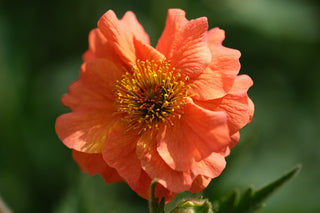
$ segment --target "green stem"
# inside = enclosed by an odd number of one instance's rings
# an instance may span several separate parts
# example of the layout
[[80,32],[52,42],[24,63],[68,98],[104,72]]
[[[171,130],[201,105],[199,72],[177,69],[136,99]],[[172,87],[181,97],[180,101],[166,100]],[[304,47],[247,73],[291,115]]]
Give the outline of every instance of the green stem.
[[156,185],[158,181],[159,180],[154,180],[151,184],[150,188],[149,201],[149,212],[152,213],[164,213],[164,209],[165,203],[164,196],[159,202],[159,198],[156,198],[155,195],[155,191]]

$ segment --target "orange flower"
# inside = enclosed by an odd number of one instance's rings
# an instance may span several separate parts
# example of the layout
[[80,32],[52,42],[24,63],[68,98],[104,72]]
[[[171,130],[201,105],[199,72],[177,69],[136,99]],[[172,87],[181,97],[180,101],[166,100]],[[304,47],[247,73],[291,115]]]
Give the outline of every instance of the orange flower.
[[57,134],[66,146],[73,150],[73,157],[83,171],[91,175],[100,174],[107,183],[124,181],[142,197],[147,198],[150,183],[154,178],[159,180],[156,192],[156,196],[164,196],[170,201],[176,194],[185,191],[198,192],[204,189],[212,179],[220,175],[226,165],[225,158],[239,140],[239,130],[251,121],[254,109],[253,102],[247,97],[247,91],[253,81],[246,75],[238,75],[240,67],[239,59],[240,51],[223,47],[224,31],[217,28],[208,31],[208,23],[205,17],[187,21],[184,11],[170,8],[164,30],[155,49],[150,45],[149,38],[132,12],[127,12],[122,19],[118,20],[114,12],[110,10],[103,15],[98,23],[98,27],[89,33],[89,49],[83,56],[84,62],[81,68],[80,78],[70,85],[68,93],[62,97],[62,103],[73,111],[57,118],[56,125]]

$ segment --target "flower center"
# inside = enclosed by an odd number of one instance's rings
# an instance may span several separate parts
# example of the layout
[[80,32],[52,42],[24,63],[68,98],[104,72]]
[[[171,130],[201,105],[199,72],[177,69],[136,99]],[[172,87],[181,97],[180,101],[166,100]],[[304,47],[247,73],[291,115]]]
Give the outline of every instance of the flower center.
[[136,65],[132,67],[132,72],[127,72],[123,75],[121,80],[116,81],[114,86],[115,96],[115,106],[118,113],[124,113],[123,119],[127,124],[127,131],[132,130],[138,130],[140,135],[149,129],[158,129],[160,123],[173,125],[173,119],[178,118],[180,119],[183,114],[183,109],[185,105],[185,99],[187,96],[188,82],[188,77],[183,78],[180,73],[175,71],[175,68],[171,68],[169,63],[164,61],[159,62],[151,61],[138,61]]

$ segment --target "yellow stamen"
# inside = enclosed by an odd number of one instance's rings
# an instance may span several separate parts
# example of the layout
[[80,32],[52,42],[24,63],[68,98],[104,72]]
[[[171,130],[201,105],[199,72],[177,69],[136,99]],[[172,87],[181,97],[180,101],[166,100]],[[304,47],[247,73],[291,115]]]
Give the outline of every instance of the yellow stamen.
[[182,77],[180,73],[175,71],[175,69],[170,67],[170,63],[165,61],[158,62],[152,61],[137,61],[137,65],[133,66],[131,72],[127,72],[123,75],[121,80],[119,80],[114,84],[115,106],[118,112],[124,114],[123,120],[127,123],[127,131],[134,130],[138,130],[139,134],[143,134],[148,129],[158,130],[160,123],[173,125],[173,120],[176,118],[181,118],[185,104],[185,98],[188,97],[187,90],[189,88],[188,77]]

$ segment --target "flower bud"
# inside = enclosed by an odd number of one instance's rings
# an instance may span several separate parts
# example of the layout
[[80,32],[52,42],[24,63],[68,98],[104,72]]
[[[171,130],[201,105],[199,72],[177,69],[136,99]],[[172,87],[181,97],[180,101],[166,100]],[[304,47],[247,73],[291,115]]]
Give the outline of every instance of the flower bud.
[[212,204],[206,199],[192,199],[188,200],[183,200],[170,212],[173,213],[213,213],[212,206]]

